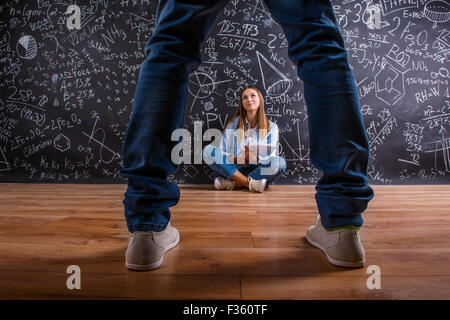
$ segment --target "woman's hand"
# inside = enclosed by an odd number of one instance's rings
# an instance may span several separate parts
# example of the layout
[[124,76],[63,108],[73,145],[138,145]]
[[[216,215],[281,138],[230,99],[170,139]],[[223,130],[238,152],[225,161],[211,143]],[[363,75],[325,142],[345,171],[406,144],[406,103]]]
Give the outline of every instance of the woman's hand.
[[[241,147],[241,155],[233,157],[234,163],[236,163],[242,165],[242,160],[244,160],[244,165],[245,164],[250,164],[248,163],[255,164],[258,162],[257,153],[252,152],[250,151],[248,146],[246,144],[244,148]],[[244,159],[243,159],[242,155],[244,155]]]
[[257,158],[257,154],[252,152],[250,152],[249,148],[246,144],[245,147],[245,160],[247,165],[249,163],[256,164],[258,160]]

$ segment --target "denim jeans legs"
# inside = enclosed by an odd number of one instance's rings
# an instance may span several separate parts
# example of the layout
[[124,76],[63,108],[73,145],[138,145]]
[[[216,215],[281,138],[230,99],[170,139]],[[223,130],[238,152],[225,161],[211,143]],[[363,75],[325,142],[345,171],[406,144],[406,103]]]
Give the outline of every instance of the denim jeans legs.
[[[329,0],[264,0],[267,6],[284,31],[288,42],[288,55],[297,66],[298,76],[303,80],[305,99],[307,103],[311,162],[324,173],[316,186],[316,201],[323,225],[328,228],[346,225],[362,225],[363,221],[361,216],[373,194],[373,190],[367,185],[368,143],[361,114],[356,87],[344,44],[331,4]],[[178,202],[180,195],[178,186],[167,180],[167,176],[178,168],[171,162],[171,151],[177,142],[171,141],[172,131],[183,126],[189,73],[201,64],[199,49],[215,20],[226,4],[227,0],[162,0],[159,5],[154,31],[145,48],[147,57],[142,64],[136,89],[131,117],[126,133],[123,148],[123,166],[120,175],[129,181],[123,202],[128,231],[162,231],[170,220],[170,208]]]
[[286,170],[286,162],[284,158],[277,156],[271,156],[266,164],[259,163],[255,164],[244,164],[242,165],[234,163],[229,163],[226,158],[221,149],[211,145],[207,145],[203,151],[203,159],[210,167],[214,171],[223,177],[230,179],[238,169],[243,175],[254,178],[256,180],[267,179],[266,185],[269,185],[283,174]]

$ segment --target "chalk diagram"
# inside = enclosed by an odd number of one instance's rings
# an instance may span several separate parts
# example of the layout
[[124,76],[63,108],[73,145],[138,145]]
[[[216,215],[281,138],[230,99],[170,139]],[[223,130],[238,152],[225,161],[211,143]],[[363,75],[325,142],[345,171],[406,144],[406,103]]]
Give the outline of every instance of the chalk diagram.
[[397,69],[388,62],[387,62],[386,66],[378,72],[375,76],[375,82],[376,88],[375,93],[377,98],[378,98],[386,103],[391,106],[401,99],[405,95],[404,80],[404,73]]
[[[428,145],[434,145],[434,148],[430,148],[430,150],[425,150],[425,153],[434,153],[434,159],[435,169],[438,170],[442,169],[446,172],[450,172],[450,138],[445,138],[442,132],[442,140],[429,142],[425,143]],[[438,154],[441,153],[441,156]]]
[[186,165],[184,166],[183,167],[183,171],[186,176],[190,178],[192,178],[196,176],[200,173],[193,165]]
[[129,19],[131,26],[131,30],[135,30],[136,29],[140,32],[153,32],[154,20],[149,20],[134,14],[130,13],[129,14]]
[[35,37],[33,37],[29,35],[25,35],[20,38],[17,43],[16,50],[17,48],[17,53],[21,58],[25,59],[30,60],[35,58],[37,54],[37,44],[34,38]]
[[11,170],[11,166],[9,162],[8,162],[4,153],[3,148],[0,147],[0,172],[3,171],[9,171]]
[[[297,138],[298,148],[293,149],[295,147],[291,146],[289,142],[284,135],[280,135],[280,136],[284,141],[284,143],[292,153],[293,154],[293,158],[292,159],[288,159],[286,160],[295,161],[310,161],[310,159],[309,154],[310,154],[309,150],[305,150],[304,149],[304,145],[302,143],[300,133],[300,125],[298,120],[295,121],[296,126]],[[303,151],[306,151],[306,154],[302,154],[305,152]],[[283,143],[279,145],[283,146]],[[280,155],[281,153],[283,151],[280,151]]]
[[63,135],[64,134],[60,134],[55,138],[54,143],[54,147],[61,152],[65,152],[66,150],[70,149],[70,139]]
[[432,0],[434,1],[427,2],[424,7],[424,16],[433,23],[433,29],[437,28],[437,23],[441,23],[446,22],[449,20],[450,16],[450,4],[444,1],[440,0]]
[[196,71],[190,78],[188,89],[188,91],[194,98],[190,108],[190,112],[192,111],[194,104],[197,99],[201,99],[209,97],[215,90],[217,85],[223,83],[229,82],[232,80],[215,81],[210,75],[205,72],[200,71]]
[[[99,128],[95,129],[99,118],[97,117],[94,124],[91,134],[89,135],[84,132],[80,132],[82,133],[89,138],[88,144],[92,141],[96,142],[100,147],[99,153],[100,161],[107,164],[111,163],[113,160],[120,159],[121,155],[113,150],[109,148],[104,144],[105,140],[105,132],[103,129]],[[106,150],[106,153],[112,154],[111,155],[108,161],[103,158],[103,151]],[[97,135],[98,131],[101,137],[100,140],[93,138]]]
[[188,88],[190,94],[196,98],[204,98],[208,97],[212,94],[215,89],[215,83],[213,78],[206,73],[202,72],[195,72],[191,79],[190,84]]
[[292,87],[292,80],[290,79],[280,71],[266,58],[257,50],[256,53],[264,87],[267,95],[277,97],[275,96],[280,96],[288,92]]

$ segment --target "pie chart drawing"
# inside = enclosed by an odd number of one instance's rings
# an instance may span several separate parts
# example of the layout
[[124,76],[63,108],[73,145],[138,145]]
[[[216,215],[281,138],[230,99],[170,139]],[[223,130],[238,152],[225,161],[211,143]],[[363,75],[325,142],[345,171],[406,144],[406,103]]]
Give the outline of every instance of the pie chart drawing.
[[20,38],[17,43],[17,52],[20,58],[27,59],[29,60],[34,59],[37,53],[37,44],[34,38],[35,37],[33,37],[29,35],[25,35]]
[[205,73],[201,72],[195,72],[191,78],[190,80],[190,84],[188,88],[189,93],[193,95],[196,98],[205,98],[211,95],[212,93],[215,89],[215,83],[212,77]]

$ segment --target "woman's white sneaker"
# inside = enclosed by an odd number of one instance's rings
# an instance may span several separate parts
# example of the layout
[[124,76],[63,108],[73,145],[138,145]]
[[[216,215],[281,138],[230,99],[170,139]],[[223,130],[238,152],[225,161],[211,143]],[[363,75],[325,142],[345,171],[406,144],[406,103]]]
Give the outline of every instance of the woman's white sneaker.
[[267,181],[266,179],[256,180],[250,177],[248,177],[249,186],[249,190],[253,192],[257,192],[261,193],[264,192],[266,185]]
[[226,190],[230,191],[234,189],[235,187],[235,181],[233,180],[226,179],[221,177],[217,177],[214,182],[214,185],[215,189],[220,190]]

